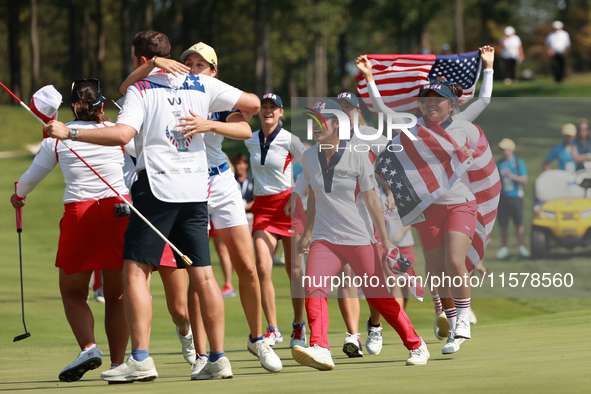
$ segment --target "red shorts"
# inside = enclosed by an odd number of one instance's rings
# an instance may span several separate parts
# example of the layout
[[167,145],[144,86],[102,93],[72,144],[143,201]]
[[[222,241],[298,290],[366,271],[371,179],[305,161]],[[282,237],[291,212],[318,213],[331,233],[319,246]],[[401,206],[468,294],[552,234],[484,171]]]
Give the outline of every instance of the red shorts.
[[116,209],[113,205],[122,203],[118,196],[104,199],[69,203],[64,204],[65,211],[60,223],[60,234],[55,267],[62,268],[67,275],[93,270],[102,270],[123,269],[123,252],[124,236],[128,223],[129,217],[116,217]]
[[474,235],[477,221],[477,202],[475,200],[459,204],[445,205],[432,204],[423,212],[425,216],[425,221],[413,225],[418,231],[420,237],[424,252],[431,250],[444,245],[444,233],[451,231],[455,231],[463,233],[467,235],[472,239]]
[[291,237],[303,233],[305,221],[305,213],[300,197],[296,201],[296,207],[292,218],[285,215],[284,208],[291,196],[292,188],[276,195],[264,196],[256,196],[253,204],[251,208],[254,218],[252,232],[262,230],[282,236]]

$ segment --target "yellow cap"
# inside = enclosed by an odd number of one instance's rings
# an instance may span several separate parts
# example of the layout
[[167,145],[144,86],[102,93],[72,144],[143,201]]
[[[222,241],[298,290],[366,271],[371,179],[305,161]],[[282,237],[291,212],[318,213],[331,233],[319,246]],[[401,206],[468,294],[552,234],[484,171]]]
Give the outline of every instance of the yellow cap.
[[182,53],[181,58],[181,62],[185,62],[186,58],[191,54],[196,53],[200,54],[205,60],[211,64],[217,69],[218,65],[217,60],[217,56],[215,50],[210,46],[202,42],[199,42],[188,49]]
[[508,149],[514,151],[515,151],[516,147],[516,146],[513,140],[507,138],[503,138],[498,144],[499,148],[504,149]]
[[567,123],[562,126],[562,129],[561,134],[564,136],[576,136],[577,130],[576,126],[575,125],[571,123]]

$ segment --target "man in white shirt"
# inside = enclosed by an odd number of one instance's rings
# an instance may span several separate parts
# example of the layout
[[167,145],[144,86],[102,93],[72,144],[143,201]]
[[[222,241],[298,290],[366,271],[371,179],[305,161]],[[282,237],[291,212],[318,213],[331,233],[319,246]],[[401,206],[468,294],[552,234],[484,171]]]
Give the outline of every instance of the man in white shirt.
[[[162,71],[129,87],[116,125],[93,131],[69,129],[61,122],[53,121],[43,128],[54,138],[75,140],[109,146],[123,145],[135,137],[137,152],[137,165],[138,179],[131,188],[134,206],[156,227],[176,245],[193,263],[188,269],[189,278],[198,291],[211,351],[207,366],[193,380],[232,378],[230,362],[224,355],[223,348],[225,320],[223,298],[212,271],[207,238],[207,200],[209,196],[209,183],[208,168],[202,134],[184,131],[178,128],[180,115],[189,115],[189,109],[203,118],[207,117],[208,112],[240,109],[252,115],[258,114],[260,103],[257,96],[243,92],[213,78],[201,75],[180,75],[175,77]],[[153,380],[158,376],[154,363],[148,352],[152,314],[149,286],[153,265],[158,267],[165,243],[136,215],[132,214],[125,237],[124,256],[125,304],[130,330],[132,352],[126,362],[101,374],[102,379],[112,382],[127,382]],[[137,33],[132,43],[132,58],[136,67],[148,61],[156,62],[157,56],[169,57],[170,49],[168,38],[164,34],[152,31]],[[179,268],[187,267],[179,256],[175,256]]]
[[515,33],[515,29],[511,26],[507,26],[504,31],[504,36],[500,42],[502,46],[501,58],[503,59],[504,68],[503,75],[505,79],[505,83],[509,84],[516,79],[516,68],[517,62],[521,62],[524,58],[524,54],[521,40]]
[[545,43],[548,55],[552,58],[551,67],[556,82],[561,82],[564,77],[567,53],[571,45],[569,33],[562,29],[565,27],[561,21],[554,21],[552,24],[553,31],[547,35],[546,43]]

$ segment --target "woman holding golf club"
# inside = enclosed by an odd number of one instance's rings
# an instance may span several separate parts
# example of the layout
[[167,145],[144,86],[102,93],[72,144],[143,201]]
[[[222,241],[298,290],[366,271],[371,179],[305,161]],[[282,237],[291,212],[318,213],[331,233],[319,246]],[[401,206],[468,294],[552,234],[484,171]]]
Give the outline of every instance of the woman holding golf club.
[[[15,209],[24,206],[24,198],[59,164],[66,186],[63,199],[65,211],[60,223],[60,235],[56,260],[56,265],[59,269],[59,285],[66,316],[81,350],[77,358],[60,372],[59,380],[69,382],[79,380],[87,371],[98,368],[102,363],[102,352],[97,346],[94,334],[94,318],[87,303],[88,285],[93,270],[98,269],[103,271],[105,306],[105,328],[108,340],[112,367],[123,363],[129,335],[123,303],[122,257],[124,232],[127,226],[129,214],[120,198],[94,174],[91,170],[57,139],[47,137],[42,143],[40,150],[30,167],[20,178],[17,191],[10,199]],[[71,108],[76,120],[69,122],[71,146],[123,196],[128,193],[123,180],[123,150],[121,146],[107,147],[75,141],[79,129],[96,129],[112,125],[103,113],[104,103],[99,79],[80,79],[73,82],[71,94]]]

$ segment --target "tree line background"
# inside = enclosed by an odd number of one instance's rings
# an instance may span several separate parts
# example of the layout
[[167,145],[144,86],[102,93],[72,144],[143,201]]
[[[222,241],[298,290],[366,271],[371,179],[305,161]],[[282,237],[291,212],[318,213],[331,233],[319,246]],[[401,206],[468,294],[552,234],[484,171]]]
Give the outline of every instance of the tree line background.
[[[70,84],[75,78],[101,78],[105,97],[118,99],[118,86],[134,67],[130,58],[132,37],[140,30],[154,29],[167,34],[172,46],[172,58],[179,59],[181,52],[200,40],[215,47],[219,60],[219,78],[244,90],[262,94],[271,90],[285,97],[333,95],[343,90],[354,90],[356,82],[353,61],[358,55],[368,53],[418,53],[423,50],[439,54],[442,43],[449,43],[454,53],[475,50],[481,45],[498,43],[506,25],[513,25],[523,42],[526,58],[522,65],[541,75],[550,72],[544,42],[552,21],[558,19],[563,21],[572,41],[570,68],[575,72],[588,70],[591,64],[591,0],[274,0],[9,0],[0,4],[0,79],[25,101],[41,86],[53,83],[68,101]],[[11,103],[10,96],[2,94],[0,104]]]

